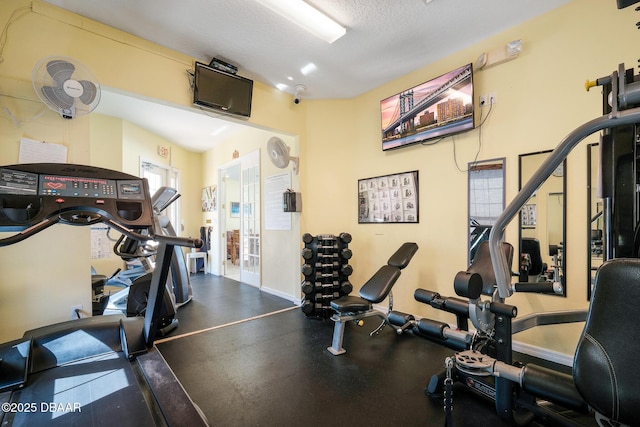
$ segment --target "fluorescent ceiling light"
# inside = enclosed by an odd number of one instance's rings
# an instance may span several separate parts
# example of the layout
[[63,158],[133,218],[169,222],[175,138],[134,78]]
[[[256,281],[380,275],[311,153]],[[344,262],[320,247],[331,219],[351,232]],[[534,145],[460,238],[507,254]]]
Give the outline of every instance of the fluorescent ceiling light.
[[256,1],[313,34],[329,43],[333,42],[344,35],[346,33],[346,29],[318,10],[301,0],[256,0]]

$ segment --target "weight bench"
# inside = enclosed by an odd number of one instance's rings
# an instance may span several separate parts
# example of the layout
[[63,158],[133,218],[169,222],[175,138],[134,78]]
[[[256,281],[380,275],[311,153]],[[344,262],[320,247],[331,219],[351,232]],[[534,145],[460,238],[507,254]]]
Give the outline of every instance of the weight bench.
[[406,242],[389,258],[387,265],[382,266],[362,287],[359,292],[360,297],[352,296],[344,296],[331,301],[330,305],[335,312],[331,318],[334,322],[334,329],[332,345],[326,349],[335,356],[346,352],[342,345],[345,327],[345,323],[349,321],[360,321],[365,318],[374,316],[382,318],[382,323],[369,335],[372,336],[380,332],[389,321],[386,313],[373,307],[373,304],[380,303],[389,296],[389,313],[393,307],[392,288],[399,277],[402,271],[409,263],[418,248],[418,244]]

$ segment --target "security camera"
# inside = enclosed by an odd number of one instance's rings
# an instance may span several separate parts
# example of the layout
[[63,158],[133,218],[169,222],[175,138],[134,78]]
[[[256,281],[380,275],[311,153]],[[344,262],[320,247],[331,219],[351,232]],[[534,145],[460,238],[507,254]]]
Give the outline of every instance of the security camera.
[[303,85],[296,85],[295,87],[293,103],[296,104],[296,105],[300,103],[301,99],[301,95],[306,89],[307,88]]

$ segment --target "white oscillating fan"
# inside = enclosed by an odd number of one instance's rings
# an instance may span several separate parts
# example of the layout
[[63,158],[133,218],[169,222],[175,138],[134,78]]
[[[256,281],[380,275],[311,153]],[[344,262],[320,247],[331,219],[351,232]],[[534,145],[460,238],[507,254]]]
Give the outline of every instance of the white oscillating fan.
[[282,169],[287,167],[291,161],[293,164],[293,170],[295,174],[298,174],[299,159],[296,157],[290,156],[290,147],[288,147],[282,139],[274,136],[269,139],[267,145],[267,150],[272,163],[277,167]]
[[77,116],[88,114],[96,108],[100,100],[100,86],[92,72],[85,66],[78,61],[72,58],[56,56],[42,58],[34,67],[32,73],[32,81],[34,89],[41,100],[51,109],[57,112],[65,119],[71,119]]

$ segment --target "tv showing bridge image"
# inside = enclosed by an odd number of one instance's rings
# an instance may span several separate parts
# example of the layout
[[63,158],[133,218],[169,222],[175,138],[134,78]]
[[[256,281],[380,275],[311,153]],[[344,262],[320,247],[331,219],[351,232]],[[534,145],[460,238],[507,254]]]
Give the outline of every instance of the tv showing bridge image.
[[443,138],[450,135],[474,129],[473,85],[472,66],[469,64],[381,101],[382,145],[383,150],[392,149],[436,138]]

